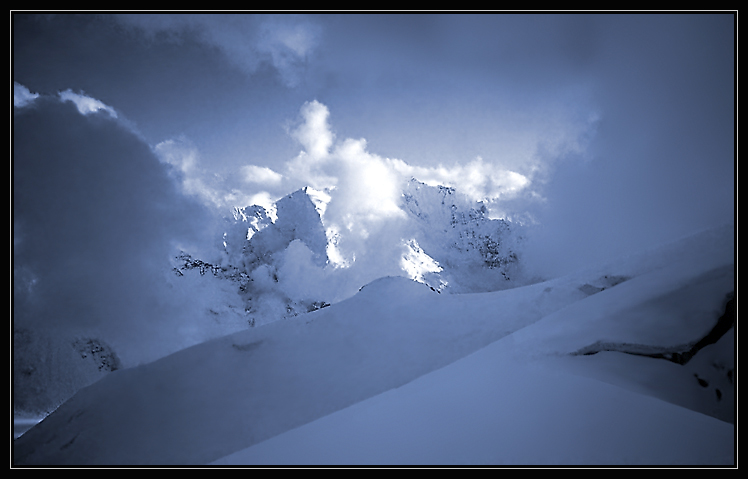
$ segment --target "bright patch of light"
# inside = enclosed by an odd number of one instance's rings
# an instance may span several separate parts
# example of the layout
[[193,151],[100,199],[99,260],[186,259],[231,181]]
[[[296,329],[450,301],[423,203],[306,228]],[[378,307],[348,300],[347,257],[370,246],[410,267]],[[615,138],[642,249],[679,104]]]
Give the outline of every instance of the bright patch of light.
[[284,176],[267,167],[263,167],[254,165],[246,165],[241,168],[242,177],[244,181],[249,183],[270,184],[274,185],[280,183]]
[[424,252],[415,239],[412,239],[405,242],[407,249],[401,260],[401,267],[407,274],[410,279],[424,283],[425,281],[424,275],[428,273],[437,273],[442,271],[442,268],[437,261]]
[[305,190],[308,196],[309,196],[321,218],[324,218],[324,214],[331,199],[331,195],[327,192],[322,190],[318,190],[310,187],[306,187]]
[[387,159],[388,164],[396,171],[408,177],[414,177],[426,184],[432,186],[442,185],[455,188],[475,201],[480,201],[490,199],[511,199],[530,186],[531,180],[526,176],[514,171],[498,167],[480,157],[476,158],[465,165],[457,164],[451,167],[441,165],[434,167],[413,166],[399,159]]
[[255,205],[262,206],[266,210],[268,215],[273,223],[277,220],[277,208],[275,204],[275,200],[273,198],[269,193],[265,191],[260,192],[251,196],[249,200],[249,205]]
[[315,158],[322,158],[327,156],[334,140],[334,136],[328,125],[329,110],[325,105],[315,100],[310,102],[306,102],[301,109],[301,115],[303,122],[291,134],[304,148],[305,152]]
[[349,268],[355,260],[355,254],[352,261],[347,260],[337,247],[340,239],[340,233],[334,228],[329,228],[325,231],[327,239],[326,251],[329,262],[335,268]]

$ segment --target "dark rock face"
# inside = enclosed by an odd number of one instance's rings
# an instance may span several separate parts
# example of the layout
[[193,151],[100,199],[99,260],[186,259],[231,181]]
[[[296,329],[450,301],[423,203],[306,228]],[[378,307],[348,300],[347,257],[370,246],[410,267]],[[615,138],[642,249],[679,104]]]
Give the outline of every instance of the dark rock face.
[[189,253],[181,252],[175,259],[177,265],[172,268],[173,272],[178,276],[183,276],[186,271],[193,270],[197,270],[202,277],[208,273],[215,277],[235,281],[239,286],[241,291],[249,280],[248,275],[237,268],[230,266],[222,266],[216,265],[194,258]]
[[121,364],[119,359],[113,349],[101,340],[93,338],[82,338],[74,341],[73,346],[80,355],[82,359],[88,359],[93,361],[96,365],[99,371],[110,372],[121,368]]
[[586,295],[590,295],[598,293],[628,280],[629,278],[625,276],[605,275],[592,284],[587,283],[578,288]]
[[718,319],[716,324],[712,330],[689,350],[682,355],[681,364],[685,364],[689,360],[700,350],[706,346],[715,343],[727,333],[730,329],[734,327],[736,318],[735,301],[734,292],[731,292],[727,297],[723,315]]
[[[716,324],[708,334],[692,345],[676,350],[655,350],[651,347],[632,344],[620,344],[610,343],[594,345],[580,350],[575,354],[592,355],[602,351],[614,351],[660,359],[664,359],[684,366],[705,346],[715,343],[735,325],[735,304],[734,291],[727,295],[723,314],[717,320]],[[730,379],[732,376],[732,370],[729,371]],[[699,379],[700,384],[704,380]]]
[[511,280],[516,280],[522,267],[518,252],[522,239],[517,226],[503,219],[491,219],[486,205],[481,202],[475,202],[460,194],[454,188],[427,185],[411,178],[403,193],[402,209],[412,218],[417,232],[415,238],[420,249],[442,267],[442,272],[430,275],[432,280],[428,284],[440,290],[445,286],[455,292],[474,292],[504,289],[518,285]]
[[[597,343],[581,349],[572,355],[594,355],[599,352],[610,351],[648,358],[665,360],[677,366],[653,368],[660,376],[652,376],[645,375],[641,377],[643,387],[656,390],[662,399],[694,410],[734,424],[736,420],[736,393],[734,380],[735,370],[735,300],[734,293],[729,293],[724,300],[722,313],[711,318],[713,326],[707,334],[691,343],[680,347],[667,349],[639,344],[611,343]],[[680,386],[672,391],[656,389],[658,382],[665,384],[677,384]],[[637,380],[636,376],[632,375],[628,380]]]
[[113,348],[100,339],[94,338],[78,338],[66,337],[61,334],[49,334],[16,327],[13,338],[13,401],[14,411],[38,414],[48,413],[72,395],[75,391],[96,381],[107,373],[121,368],[121,362]]

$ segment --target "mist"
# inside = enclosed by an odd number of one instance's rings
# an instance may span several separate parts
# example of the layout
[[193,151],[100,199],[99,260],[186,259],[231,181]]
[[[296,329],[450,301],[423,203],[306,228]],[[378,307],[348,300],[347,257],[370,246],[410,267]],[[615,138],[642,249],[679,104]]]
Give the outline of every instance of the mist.
[[548,163],[553,167],[543,190],[546,201],[535,208],[538,225],[530,246],[537,267],[549,274],[557,274],[675,240],[698,231],[735,221],[735,201],[734,32],[733,17],[726,15],[607,15],[594,18],[588,69],[593,80],[596,109],[599,118],[584,154],[563,155]]
[[[163,279],[170,260],[180,246],[185,248],[205,246],[208,240],[203,231],[213,221],[202,205],[181,193],[166,167],[135,134],[104,111],[82,115],[72,103],[45,97],[35,100],[33,105],[14,111],[13,148],[14,326],[66,336],[84,333],[96,335],[120,347],[124,361],[149,356],[143,352],[169,337],[163,333],[176,326],[173,317],[184,308],[175,302]],[[169,341],[180,342],[173,332]]]

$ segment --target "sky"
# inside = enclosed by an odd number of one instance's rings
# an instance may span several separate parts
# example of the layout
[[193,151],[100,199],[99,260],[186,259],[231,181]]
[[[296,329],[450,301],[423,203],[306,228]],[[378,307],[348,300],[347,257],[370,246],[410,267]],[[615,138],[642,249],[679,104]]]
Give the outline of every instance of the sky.
[[[548,277],[656,245],[735,220],[735,16],[729,12],[689,14],[364,14],[37,14],[12,13],[14,292],[48,287],[48,310],[60,300],[74,303],[74,285],[87,282],[103,295],[106,285],[91,280],[90,269],[110,268],[137,277],[152,267],[149,257],[164,256],[175,244],[207,249],[206,224],[236,206],[265,205],[301,187],[334,188],[327,221],[361,235],[398,214],[399,184],[412,176],[430,184],[446,184],[489,204],[492,215],[528,224],[527,261]],[[157,289],[143,286],[143,294],[158,303]],[[43,283],[41,270],[61,277]],[[77,271],[76,284],[61,272]],[[119,311],[135,307],[130,300]]]

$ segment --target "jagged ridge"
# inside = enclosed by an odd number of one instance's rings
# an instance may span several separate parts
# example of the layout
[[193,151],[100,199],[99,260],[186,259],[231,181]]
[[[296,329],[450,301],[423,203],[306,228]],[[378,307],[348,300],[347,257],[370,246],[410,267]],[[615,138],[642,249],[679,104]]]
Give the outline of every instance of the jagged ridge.
[[[430,186],[413,178],[405,185],[400,206],[409,220],[402,231],[402,255],[400,267],[402,275],[426,284],[434,290],[459,293],[498,290],[518,285],[516,278],[520,269],[518,249],[522,237],[516,233],[516,226],[503,219],[491,219],[485,203],[471,201],[453,188],[442,186]],[[296,249],[308,249],[312,264],[319,268],[333,270],[327,252],[335,238],[326,231],[318,203],[320,194],[307,186],[276,201],[274,212],[257,205],[234,208],[223,235],[223,252],[219,265],[198,259],[183,252],[176,258],[175,274],[181,275],[190,270],[237,282],[238,289],[246,301],[249,324],[254,324],[259,315],[270,313],[286,317],[313,310],[330,303],[333,299],[324,297],[297,298],[278,287],[280,265],[285,259],[291,244],[297,242]],[[273,299],[274,307],[269,310],[268,304],[260,298]]]

